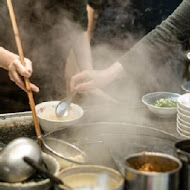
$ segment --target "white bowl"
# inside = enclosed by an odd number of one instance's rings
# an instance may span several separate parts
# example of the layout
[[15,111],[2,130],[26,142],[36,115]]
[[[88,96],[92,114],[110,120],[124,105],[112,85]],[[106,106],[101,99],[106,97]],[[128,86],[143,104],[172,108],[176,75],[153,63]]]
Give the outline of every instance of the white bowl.
[[185,81],[181,86],[182,89],[187,92],[190,92],[190,81]]
[[188,93],[181,95],[178,99],[178,103],[180,107],[180,108],[184,109],[188,111],[190,111],[190,93]]
[[182,138],[183,139],[189,139],[190,137],[190,136],[187,136],[180,132],[182,131],[177,127],[178,128],[176,128],[178,133]]
[[177,109],[178,111],[186,116],[190,117],[190,111],[188,111],[182,108],[178,105]]
[[174,116],[177,112],[177,106],[175,107],[160,107],[154,106],[154,105],[156,101],[161,99],[162,98],[167,98],[178,101],[177,100],[180,95],[180,94],[168,92],[152,92],[154,93],[149,93],[145,95],[142,97],[142,101],[148,108],[151,112],[160,117],[164,117],[162,118]]
[[177,124],[177,128],[180,133],[181,134],[189,138],[190,138],[190,132],[188,132],[184,130],[180,127],[178,123]]
[[179,119],[177,119],[178,128],[179,126],[180,128],[188,133],[189,133],[190,136],[190,127],[187,126],[181,123]]
[[177,109],[178,113],[177,114],[178,117],[184,121],[190,123],[190,117],[185,115],[182,113],[181,113],[180,109]]
[[76,124],[83,115],[84,114],[84,110],[78,105],[71,103],[71,107],[74,114],[75,112],[75,116],[72,118],[67,118],[63,120],[62,119],[58,120],[55,114],[55,109],[59,102],[60,101],[50,101],[48,102],[43,102],[37,105],[36,104],[36,109],[38,120],[39,118],[39,123],[42,129],[46,132],[50,132],[56,130],[60,128],[65,128],[72,125]]
[[190,122],[184,121],[181,117],[180,119],[179,115],[177,115],[177,119],[179,120],[181,124],[186,125],[188,127],[190,127]]
[[188,112],[190,115],[190,109],[187,107],[183,105],[178,102],[177,107],[179,107],[179,108],[184,110]]

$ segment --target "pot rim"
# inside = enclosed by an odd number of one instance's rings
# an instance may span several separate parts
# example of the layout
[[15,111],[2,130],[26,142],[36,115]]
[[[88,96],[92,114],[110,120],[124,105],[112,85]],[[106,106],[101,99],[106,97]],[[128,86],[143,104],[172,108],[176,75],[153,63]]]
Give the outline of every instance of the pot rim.
[[[110,172],[116,175],[121,178],[119,182],[118,181],[118,185],[113,189],[117,189],[124,184],[124,178],[119,171],[115,170],[115,169],[104,166],[98,165],[77,165],[79,166],[74,166],[68,167],[59,171],[58,175],[59,179],[62,173],[63,174],[65,172],[76,169],[84,169],[82,168],[86,169],[90,168],[99,169],[103,171],[104,170],[108,172]],[[83,173],[82,170],[81,173]],[[88,172],[91,173],[93,172]]]
[[[190,146],[190,139],[184,139],[186,140],[181,140],[176,142],[175,145],[175,149],[178,156],[180,160],[185,161],[183,162],[188,162],[189,164],[190,156],[190,152],[189,152],[182,150],[183,149],[179,147],[181,143],[182,144],[186,142],[189,142],[189,148]],[[185,156],[187,159],[184,158]],[[182,157],[180,156],[183,156],[183,159]]]
[[[177,172],[182,168],[182,164],[180,160],[180,159],[177,158],[168,154],[157,152],[142,152],[140,153],[136,153],[132,154],[125,159],[125,169],[126,169],[132,172],[143,175],[152,176],[157,176],[164,175],[173,174]],[[178,167],[175,169],[170,171],[164,172],[150,172],[140,171],[136,169],[133,168],[127,164],[127,160],[133,157],[140,156],[142,155],[157,156],[165,158],[167,158],[174,161],[178,163]]]

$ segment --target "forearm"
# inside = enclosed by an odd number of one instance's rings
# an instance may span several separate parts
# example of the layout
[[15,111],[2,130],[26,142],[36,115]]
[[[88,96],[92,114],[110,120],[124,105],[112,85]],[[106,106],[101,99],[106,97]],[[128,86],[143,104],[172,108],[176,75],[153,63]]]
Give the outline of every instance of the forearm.
[[88,20],[88,28],[87,32],[88,30],[89,39],[91,39],[93,31],[94,25],[94,9],[88,5],[87,6]]
[[18,58],[19,57],[15,54],[7,50],[2,47],[0,47],[0,67],[4,68],[4,69],[8,70],[10,63],[12,63],[14,59]]
[[106,78],[107,82],[107,84],[111,84],[113,82],[121,79],[125,77],[126,77],[126,73],[125,70],[122,65],[118,62],[117,62],[113,64],[105,70],[104,71],[104,77],[102,78]]
[[[147,71],[146,65],[152,67],[157,57],[166,56],[172,51],[170,50],[180,44],[183,40],[187,39],[190,35],[190,1],[188,0],[184,0],[180,6],[176,9],[174,13],[170,16],[160,25],[146,36],[139,42],[118,61],[123,65],[123,66],[128,73],[135,74],[143,74],[142,71]],[[141,71],[137,72],[138,68],[143,64]],[[151,64],[147,65],[146,64],[150,63],[151,61]]]
[[82,33],[78,38],[76,42],[75,42],[73,46],[74,48],[74,52],[76,56],[77,61],[79,65],[81,71],[84,70],[91,70],[93,66],[92,67],[92,63],[91,50],[89,40],[87,32],[82,32]]

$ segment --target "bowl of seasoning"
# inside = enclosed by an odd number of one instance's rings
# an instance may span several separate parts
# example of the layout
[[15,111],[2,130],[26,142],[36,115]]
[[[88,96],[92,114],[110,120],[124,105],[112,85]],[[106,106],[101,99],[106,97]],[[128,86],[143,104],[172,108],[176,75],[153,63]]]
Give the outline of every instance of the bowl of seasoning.
[[152,92],[154,93],[149,93],[145,95],[142,97],[142,101],[148,108],[152,113],[159,117],[165,118],[175,116],[177,112],[177,100],[180,95],[181,94],[169,92]]

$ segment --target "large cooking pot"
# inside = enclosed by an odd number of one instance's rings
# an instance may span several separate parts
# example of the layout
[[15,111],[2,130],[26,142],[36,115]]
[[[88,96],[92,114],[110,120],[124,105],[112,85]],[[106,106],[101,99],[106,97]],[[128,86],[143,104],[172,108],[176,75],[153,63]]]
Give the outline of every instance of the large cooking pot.
[[182,165],[179,159],[176,158],[170,155],[165,154],[161,153],[146,152],[142,153],[139,153],[131,155],[127,158],[126,157],[126,161],[125,176],[127,184],[126,185],[128,190],[178,190],[179,186],[179,182],[180,170]]
[[121,160],[115,160],[114,155],[118,155],[122,158],[126,158],[128,155],[139,152],[144,151],[150,151],[166,153],[172,155],[174,147],[175,142],[177,142],[177,138],[163,131],[145,126],[130,124],[115,122],[101,122],[95,123],[82,124],[64,129],[58,130],[45,135],[43,139],[46,143],[45,151],[49,151],[50,148],[59,154],[50,153],[57,159],[57,155],[66,153],[62,147],[57,149],[55,145],[52,141],[46,141],[46,139],[52,138],[57,139],[68,142],[75,145],[87,155],[88,164],[102,165],[110,168],[118,169],[115,163]]
[[183,164],[180,177],[181,180],[179,181],[181,182],[180,185],[180,190],[189,190],[190,188],[190,140],[184,140],[177,142],[175,145],[175,147],[176,153],[178,157],[182,162]]

